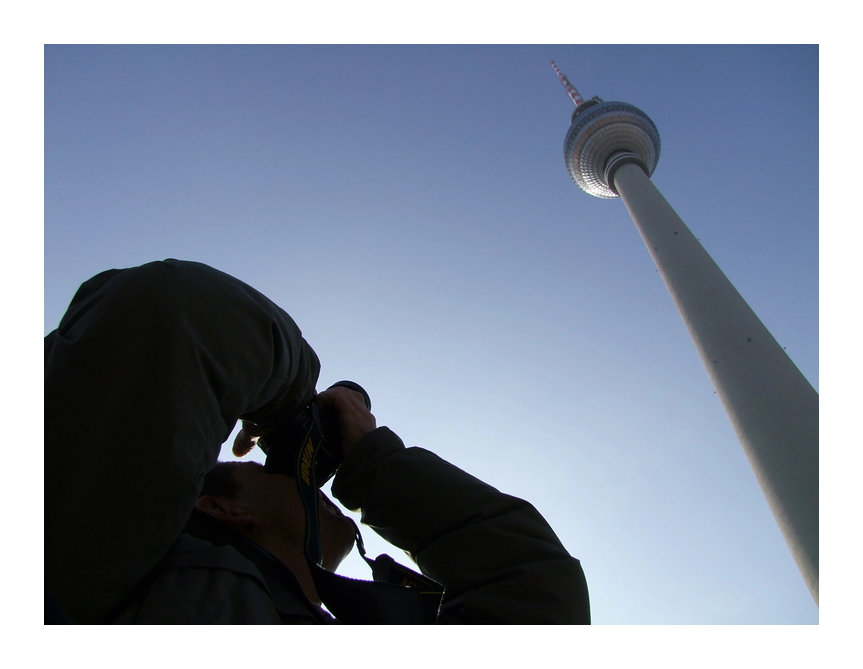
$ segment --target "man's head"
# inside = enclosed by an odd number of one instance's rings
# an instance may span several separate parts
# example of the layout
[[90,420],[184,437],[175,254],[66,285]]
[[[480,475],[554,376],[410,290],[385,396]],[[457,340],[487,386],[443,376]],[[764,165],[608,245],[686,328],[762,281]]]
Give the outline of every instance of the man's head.
[[[291,556],[302,556],[305,527],[305,514],[294,477],[270,473],[261,465],[253,462],[219,462],[207,475],[196,507],[217,518],[238,532],[255,541],[284,561],[289,563]],[[333,572],[354,546],[355,527],[324,494],[319,493],[320,533],[324,567]]]

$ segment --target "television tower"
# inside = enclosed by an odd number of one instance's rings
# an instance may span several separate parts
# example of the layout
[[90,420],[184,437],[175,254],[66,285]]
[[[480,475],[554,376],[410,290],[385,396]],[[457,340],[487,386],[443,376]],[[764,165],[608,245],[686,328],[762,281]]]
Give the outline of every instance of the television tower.
[[586,193],[601,198],[622,198],[679,311],[794,558],[817,605],[818,601],[819,505],[818,395],[724,274],[650,180],[660,155],[660,134],[651,119],[635,106],[622,102],[606,102],[597,97],[585,101],[552,60],[553,68],[576,106],[564,144],[564,160],[571,178]]

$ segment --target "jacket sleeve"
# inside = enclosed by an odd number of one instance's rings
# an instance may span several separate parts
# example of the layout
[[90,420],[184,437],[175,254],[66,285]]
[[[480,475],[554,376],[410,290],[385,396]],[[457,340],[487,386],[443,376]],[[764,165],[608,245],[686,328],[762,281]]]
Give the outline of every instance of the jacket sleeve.
[[196,500],[205,473],[212,468],[238,417],[265,423],[296,410],[311,398],[319,369],[318,359],[286,312],[243,282],[200,263],[171,260],[105,272],[82,284],[60,324],[45,340],[45,585],[76,623],[97,622],[137,585],[177,540]]
[[543,517],[526,501],[506,495],[422,448],[406,448],[398,436],[383,426],[369,434],[355,447],[338,472],[331,491],[347,508],[362,510],[362,521],[392,544],[408,552],[415,560],[423,573],[446,586],[439,623],[538,623],[589,624],[590,618],[587,584],[579,561],[570,556]]

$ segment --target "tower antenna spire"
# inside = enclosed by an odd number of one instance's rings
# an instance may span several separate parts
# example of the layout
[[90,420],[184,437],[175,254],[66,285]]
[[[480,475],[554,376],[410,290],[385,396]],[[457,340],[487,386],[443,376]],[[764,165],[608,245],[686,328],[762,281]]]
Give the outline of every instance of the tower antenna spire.
[[583,99],[577,90],[563,73],[559,69],[554,61],[550,61],[560,80],[567,92],[567,93],[577,107],[585,101]]

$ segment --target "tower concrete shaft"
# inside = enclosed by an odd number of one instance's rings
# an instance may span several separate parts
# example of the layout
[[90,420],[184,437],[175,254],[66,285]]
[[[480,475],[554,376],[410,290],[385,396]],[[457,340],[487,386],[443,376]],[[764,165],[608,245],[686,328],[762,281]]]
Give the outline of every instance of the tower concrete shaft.
[[673,299],[704,364],[783,535],[816,603],[819,590],[819,511],[818,394],[643,171],[638,164],[622,164],[613,175],[613,186],[626,206]]
[[587,101],[570,92],[571,84],[556,66],[552,65],[576,106],[564,144],[565,165],[573,181],[588,194],[604,199],[622,198],[658,268],[703,361],[776,520],[813,597],[818,603],[819,507],[818,395],[650,180],[659,159],[661,144],[657,127],[644,112],[625,102],[606,102],[597,97]]

